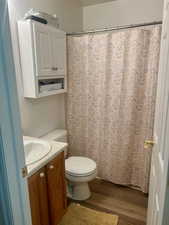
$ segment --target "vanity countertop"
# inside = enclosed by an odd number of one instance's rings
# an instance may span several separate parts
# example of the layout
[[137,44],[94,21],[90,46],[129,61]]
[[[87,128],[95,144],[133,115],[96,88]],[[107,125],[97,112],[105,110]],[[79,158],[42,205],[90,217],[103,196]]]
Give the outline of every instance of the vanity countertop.
[[[31,176],[44,166],[53,159],[60,153],[64,151],[66,154],[68,144],[66,143],[61,142],[49,141],[50,146],[51,144],[51,149],[50,151],[45,157],[38,161],[34,163],[27,166],[28,174],[27,178]],[[33,139],[37,139],[35,138],[29,137],[25,137],[29,140]]]

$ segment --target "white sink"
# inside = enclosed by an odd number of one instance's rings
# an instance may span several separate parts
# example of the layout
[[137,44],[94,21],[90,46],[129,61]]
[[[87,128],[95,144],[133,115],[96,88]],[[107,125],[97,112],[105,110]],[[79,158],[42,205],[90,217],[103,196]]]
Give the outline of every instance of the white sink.
[[48,155],[51,149],[51,148],[50,144],[46,141],[45,141],[38,139],[28,139],[24,138],[24,149],[25,155],[26,165],[29,165],[35,163],[43,158]]

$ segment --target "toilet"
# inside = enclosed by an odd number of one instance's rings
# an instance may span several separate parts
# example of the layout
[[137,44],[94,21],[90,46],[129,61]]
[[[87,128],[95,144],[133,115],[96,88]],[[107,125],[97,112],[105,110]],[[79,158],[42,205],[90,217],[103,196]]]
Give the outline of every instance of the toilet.
[[88,199],[91,195],[90,189],[88,183],[90,181],[96,178],[97,173],[96,164],[94,161],[88,158],[84,157],[71,157],[67,159],[66,159],[65,163],[66,173],[66,177],[68,181],[68,196],[73,199],[75,200],[79,200],[80,201]]
[[[65,160],[65,165],[67,184],[67,193],[68,197],[74,200],[81,201],[83,201],[87,199],[91,196],[91,192],[88,183],[97,177],[97,166],[95,162],[95,161],[86,157],[72,156]],[[57,129],[42,137],[40,138],[42,138],[49,141],[63,142],[67,142],[67,130]]]

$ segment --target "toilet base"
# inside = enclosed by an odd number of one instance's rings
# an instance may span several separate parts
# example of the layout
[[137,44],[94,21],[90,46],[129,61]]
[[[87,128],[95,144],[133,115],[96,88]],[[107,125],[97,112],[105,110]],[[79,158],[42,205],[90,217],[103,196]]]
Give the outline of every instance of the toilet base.
[[90,198],[91,194],[89,186],[87,182],[76,182],[68,181],[67,184],[67,193],[68,197],[74,200],[81,201],[88,200],[86,199]]

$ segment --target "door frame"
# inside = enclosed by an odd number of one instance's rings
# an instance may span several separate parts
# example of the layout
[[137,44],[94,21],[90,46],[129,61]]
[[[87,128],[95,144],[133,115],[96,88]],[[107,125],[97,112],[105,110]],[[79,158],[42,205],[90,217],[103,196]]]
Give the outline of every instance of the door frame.
[[20,119],[19,107],[15,73],[12,50],[9,22],[9,18],[7,0],[0,0],[0,59],[0,176],[0,198],[1,214],[0,221],[2,218],[4,225],[32,225],[31,218],[29,200],[28,194],[27,179],[22,177],[22,170],[25,166],[24,152]]
[[[161,41],[161,48],[159,62],[159,68],[157,89],[156,106],[156,112],[154,128],[154,139],[155,143],[152,154],[151,170],[150,183],[150,190],[147,219],[147,225],[153,224],[169,225],[169,218],[168,214],[169,204],[169,138],[168,140],[169,132],[169,81],[168,77],[169,69],[169,27],[168,29],[169,15],[168,6],[169,0],[165,0],[163,8],[163,19]],[[161,181],[160,178],[164,178]]]

